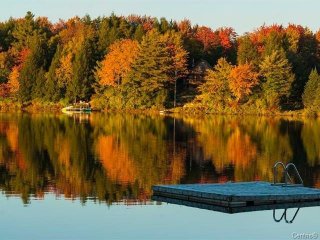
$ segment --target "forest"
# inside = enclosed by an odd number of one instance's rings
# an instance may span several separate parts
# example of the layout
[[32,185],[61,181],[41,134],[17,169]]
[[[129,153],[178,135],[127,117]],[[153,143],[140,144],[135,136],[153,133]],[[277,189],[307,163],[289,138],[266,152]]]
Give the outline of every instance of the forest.
[[93,108],[104,110],[118,110],[147,109],[158,110],[175,108],[184,111],[222,112],[231,113],[242,112],[269,113],[285,111],[301,111],[314,114],[320,111],[320,77],[318,71],[320,63],[320,31],[314,32],[304,26],[292,24],[285,26],[275,24],[270,26],[263,25],[252,31],[239,36],[232,27],[223,27],[215,29],[205,26],[194,25],[187,19],[178,21],[133,15],[125,16],[112,15],[93,19],[88,15],[81,18],[77,17],[52,23],[45,17],[37,17],[29,11],[23,18],[12,18],[0,23],[0,107],[14,105],[21,107],[33,105],[66,105],[73,102],[84,101],[90,102]]

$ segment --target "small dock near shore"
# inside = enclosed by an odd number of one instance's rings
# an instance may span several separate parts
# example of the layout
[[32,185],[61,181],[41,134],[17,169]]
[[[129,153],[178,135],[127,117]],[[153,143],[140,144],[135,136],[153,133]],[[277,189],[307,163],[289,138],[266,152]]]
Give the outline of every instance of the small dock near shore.
[[[317,206],[320,201],[320,189],[311,188],[293,185],[279,185],[266,182],[245,182],[235,183],[227,182],[229,183],[215,184],[192,184],[170,185],[161,185],[153,186],[153,195],[155,200],[167,199],[167,202],[177,202],[178,199],[184,205],[192,204],[195,205],[204,204],[207,209],[209,205],[214,206],[229,208],[223,212],[241,212],[239,208],[259,206],[267,206],[288,204],[301,203],[316,203]],[[229,210],[232,208],[238,208],[238,210]]]
[[[273,167],[273,173],[274,179],[273,183],[260,181],[256,182],[240,182],[236,183],[232,182],[213,184],[191,184],[169,185],[159,185],[153,186],[153,200],[201,208],[214,210],[222,212],[231,213],[253,211],[295,207],[320,206],[320,189],[305,187],[303,185],[303,181],[295,165],[292,163],[285,164],[277,161]],[[277,166],[283,167],[283,174],[284,182],[277,182]],[[300,183],[296,185],[289,173],[289,169],[293,169]]]

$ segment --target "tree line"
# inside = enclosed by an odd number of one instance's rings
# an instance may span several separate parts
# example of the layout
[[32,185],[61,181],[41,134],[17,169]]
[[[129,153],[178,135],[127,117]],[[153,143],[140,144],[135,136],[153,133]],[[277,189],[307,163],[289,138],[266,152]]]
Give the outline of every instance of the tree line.
[[[126,17],[114,15],[92,19],[88,15],[82,18],[76,17],[55,23],[50,22],[46,17],[36,17],[29,11],[24,18],[11,19],[0,23],[0,97],[1,101],[9,101],[27,104],[38,102],[60,103],[65,104],[81,100],[90,101],[98,108],[117,109],[159,109],[175,107],[175,99],[187,108],[221,112],[240,109],[257,109],[262,111],[306,109],[312,111],[320,111],[320,89],[318,69],[320,62],[320,31],[314,33],[306,27],[290,24],[285,27],[281,25],[262,26],[253,31],[239,36],[232,28],[225,27],[214,30],[206,26],[192,25],[189,20],[175,21],[144,16],[131,15]],[[205,61],[211,66],[193,88],[188,84],[198,61]],[[182,100],[191,96],[191,100],[186,101]]]

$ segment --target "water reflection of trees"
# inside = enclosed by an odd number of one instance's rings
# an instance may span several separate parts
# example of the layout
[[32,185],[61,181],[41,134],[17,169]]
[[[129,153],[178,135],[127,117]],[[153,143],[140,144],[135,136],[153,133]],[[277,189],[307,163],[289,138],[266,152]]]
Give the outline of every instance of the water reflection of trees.
[[144,202],[150,198],[152,185],[167,183],[223,182],[230,180],[239,181],[272,180],[271,168],[275,161],[297,161],[309,185],[320,186],[320,136],[320,120],[309,119],[297,121],[271,118],[209,116],[204,118],[189,117],[173,118],[160,116],[108,114],[93,114],[85,120],[63,115],[53,115],[1,114],[0,119],[0,188],[8,194],[20,194],[25,203],[29,201],[30,196],[41,198],[49,191],[70,198],[80,197],[83,201],[90,199],[111,203],[115,201],[133,201]]
[[213,165],[218,172],[224,171],[226,167],[233,168],[234,174],[229,180],[242,181],[248,180],[249,181],[261,179],[266,180],[270,180],[272,176],[271,168],[275,162],[280,160],[286,162],[290,161],[292,157],[292,152],[288,136],[291,129],[284,129],[281,127],[287,123],[283,120],[277,120],[265,118],[243,117],[220,117],[212,116],[205,119],[191,120],[196,132],[198,132],[197,139],[197,144],[204,154],[204,158],[211,161]]
[[[184,174],[185,149],[178,146],[173,147],[172,132],[168,133],[172,119],[168,119],[148,116],[140,116],[130,115],[126,116],[118,115],[92,116],[88,121],[80,122],[75,118],[71,118],[67,116],[13,115],[1,115],[0,122],[0,137],[1,175],[0,184],[2,189],[9,194],[14,193],[20,193],[24,201],[28,202],[29,196],[43,197],[45,192],[49,191],[70,198],[81,197],[84,201],[89,197],[101,201],[109,202],[135,199],[141,201],[149,200],[152,185],[165,182],[172,183],[178,183]],[[177,152],[173,157],[173,149]]]
[[308,119],[305,120],[301,133],[301,136],[303,143],[307,156],[309,165],[314,166],[319,165],[320,163],[320,120]]

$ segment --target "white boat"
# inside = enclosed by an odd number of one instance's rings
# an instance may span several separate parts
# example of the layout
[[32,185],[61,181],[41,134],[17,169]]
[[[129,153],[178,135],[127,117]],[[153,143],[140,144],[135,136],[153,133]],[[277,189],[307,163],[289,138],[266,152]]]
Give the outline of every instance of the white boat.
[[68,106],[62,109],[62,112],[67,113],[88,113],[92,111],[92,110],[89,104],[87,103],[78,103],[80,104],[76,104]]

